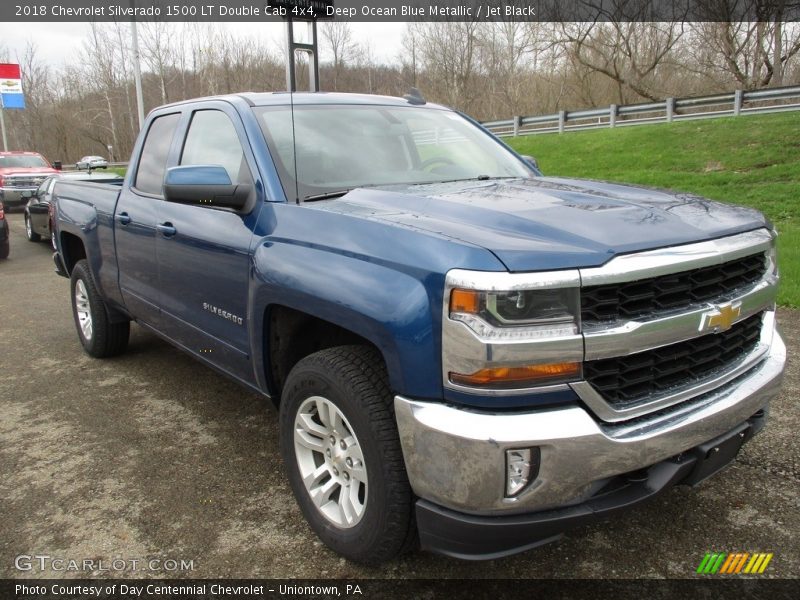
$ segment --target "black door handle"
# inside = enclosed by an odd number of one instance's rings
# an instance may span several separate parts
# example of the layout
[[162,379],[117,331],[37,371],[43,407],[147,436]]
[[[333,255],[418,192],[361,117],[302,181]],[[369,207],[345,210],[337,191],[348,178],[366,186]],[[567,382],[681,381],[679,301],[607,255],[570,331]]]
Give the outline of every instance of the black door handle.
[[116,218],[118,222],[122,225],[126,225],[130,223],[131,221],[131,217],[129,216],[127,212],[122,212],[118,214]]

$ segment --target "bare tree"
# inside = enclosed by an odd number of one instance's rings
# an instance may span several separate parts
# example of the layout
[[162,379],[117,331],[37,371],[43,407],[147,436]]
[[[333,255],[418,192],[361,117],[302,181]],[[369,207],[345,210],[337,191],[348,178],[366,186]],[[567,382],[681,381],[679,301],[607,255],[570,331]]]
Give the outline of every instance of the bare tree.
[[345,66],[355,61],[358,57],[359,51],[358,44],[354,41],[352,31],[348,22],[340,21],[326,21],[321,24],[321,35],[323,42],[323,48],[331,55],[333,70],[333,90],[338,92],[340,79],[344,71]]
[[[786,75],[800,52],[800,27],[795,23],[784,22],[785,15],[800,8],[798,0],[709,0],[705,7],[704,22],[693,23],[692,27],[699,41],[695,58],[701,70],[711,73],[718,79],[728,84],[732,83],[745,89],[756,89],[770,85],[780,86],[785,84]],[[742,14],[753,20],[741,20]]]
[[468,111],[478,91],[473,84],[477,74],[478,59],[477,55],[479,24],[474,22],[459,22],[447,21],[440,22],[414,23],[415,33],[420,62],[426,73],[426,85],[449,105]]
[[[95,23],[90,23],[90,37],[84,44],[85,53],[88,59],[86,65],[91,84],[102,96],[104,103],[103,109],[94,109],[87,107],[86,112],[95,112],[90,118],[91,126],[84,128],[84,136],[104,146],[112,145],[111,160],[115,159],[115,152],[119,151],[114,105],[115,96],[118,90],[118,72],[116,66],[116,59],[119,51],[108,29],[99,26]],[[100,118],[103,111],[106,119]]]
[[18,125],[16,133],[17,142],[27,146],[38,147],[42,146],[44,131],[40,125],[43,121],[52,99],[50,89],[51,69],[38,58],[38,49],[35,43],[29,41],[22,52],[17,55],[16,59],[20,66],[22,84],[26,102],[26,110],[18,111],[17,120]]
[[175,34],[173,24],[156,20],[145,24],[141,27],[142,55],[148,67],[157,77],[162,105],[169,101],[168,87],[171,82],[170,71],[172,71],[175,52],[172,43]]
[[637,96],[657,101],[663,94],[663,86],[659,77],[659,71],[663,64],[670,59],[670,53],[686,32],[684,22],[623,22],[611,20],[607,22],[578,23],[566,22],[561,24],[562,42],[568,45],[571,57],[578,63],[610,79],[618,85],[618,102],[625,102],[627,89],[634,92]]

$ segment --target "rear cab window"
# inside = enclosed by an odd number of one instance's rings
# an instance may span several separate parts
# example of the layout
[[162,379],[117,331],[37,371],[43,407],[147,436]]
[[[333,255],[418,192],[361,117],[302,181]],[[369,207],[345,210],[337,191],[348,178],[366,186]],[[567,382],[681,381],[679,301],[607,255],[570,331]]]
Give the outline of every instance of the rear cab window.
[[169,150],[180,118],[180,113],[173,113],[155,118],[148,131],[142,150],[133,187],[139,192],[156,196],[162,196],[163,182]]

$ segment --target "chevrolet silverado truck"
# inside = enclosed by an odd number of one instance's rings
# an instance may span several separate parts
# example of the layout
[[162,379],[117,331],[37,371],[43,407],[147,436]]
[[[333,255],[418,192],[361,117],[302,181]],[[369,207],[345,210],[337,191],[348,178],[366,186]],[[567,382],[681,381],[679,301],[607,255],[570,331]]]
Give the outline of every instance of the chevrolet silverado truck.
[[13,151],[14,152],[0,152],[0,200],[7,208],[23,206],[36,191],[39,186],[47,177],[60,174],[57,170],[53,168],[47,160],[38,153]]
[[759,212],[685,194],[593,181],[544,177],[529,158],[521,157],[467,116],[420,99],[336,94],[250,93],[170,104],[148,116],[121,186],[61,180],[55,184],[56,270],[71,279],[72,310],[80,342],[89,355],[105,358],[125,351],[131,320],[275,403],[279,412],[281,453],[293,493],[309,525],[328,546],[353,561],[376,564],[415,547],[469,560],[500,557],[555,540],[569,529],[633,506],[676,484],[695,485],[727,465],[764,425],[770,400],[779,392],[786,349],[775,327],[777,271],[774,228]]

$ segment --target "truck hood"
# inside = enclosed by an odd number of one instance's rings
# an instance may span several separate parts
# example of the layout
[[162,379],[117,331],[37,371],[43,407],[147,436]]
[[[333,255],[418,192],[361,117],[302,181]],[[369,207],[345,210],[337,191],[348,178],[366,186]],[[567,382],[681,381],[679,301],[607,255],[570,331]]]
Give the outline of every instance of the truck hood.
[[50,167],[5,167],[0,169],[0,175],[4,176],[25,175],[48,175],[57,174],[60,172]]
[[511,272],[600,266],[618,254],[701,241],[768,226],[766,219],[756,210],[720,203],[689,194],[595,181],[544,177],[526,179],[504,179],[355,189],[339,199],[315,203],[313,207],[350,216],[374,220],[445,236],[482,247],[492,252]]

